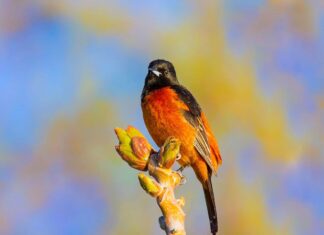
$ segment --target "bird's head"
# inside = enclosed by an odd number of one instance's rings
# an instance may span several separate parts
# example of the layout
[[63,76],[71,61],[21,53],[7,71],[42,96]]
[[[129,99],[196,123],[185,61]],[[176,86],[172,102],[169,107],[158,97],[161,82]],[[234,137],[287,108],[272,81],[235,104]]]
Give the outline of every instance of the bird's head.
[[151,62],[148,67],[148,73],[145,80],[145,87],[150,90],[152,90],[176,84],[180,84],[179,83],[176,76],[176,72],[171,62],[164,60],[159,59]]

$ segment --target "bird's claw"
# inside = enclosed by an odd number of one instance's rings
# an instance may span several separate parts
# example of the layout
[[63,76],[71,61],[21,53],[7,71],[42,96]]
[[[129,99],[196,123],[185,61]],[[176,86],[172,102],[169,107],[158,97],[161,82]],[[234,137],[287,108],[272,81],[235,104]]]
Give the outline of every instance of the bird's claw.
[[186,182],[186,178],[182,173],[181,171],[183,170],[183,168],[180,172],[178,169],[176,172],[179,176],[180,178],[180,185],[184,185]]
[[186,177],[182,175],[181,174],[181,178],[180,185],[184,185],[186,182]]

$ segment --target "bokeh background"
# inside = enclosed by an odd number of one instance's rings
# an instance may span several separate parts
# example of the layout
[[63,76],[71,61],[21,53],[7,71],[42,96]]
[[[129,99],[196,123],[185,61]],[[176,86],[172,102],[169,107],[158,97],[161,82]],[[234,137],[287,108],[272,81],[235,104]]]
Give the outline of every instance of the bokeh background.
[[[115,153],[114,146],[117,142],[113,130],[116,126],[125,127],[131,123],[148,136],[142,117],[140,106],[140,96],[148,63],[155,58],[168,59],[174,63],[180,81],[189,88],[199,101],[207,116],[218,139],[223,157],[223,164],[214,182],[221,234],[324,234],[324,70],[324,29],[323,2],[314,0],[256,0],[184,1],[86,1],[0,0],[0,235],[162,234],[157,221],[160,212],[155,203],[139,186],[135,170],[131,169]],[[187,234],[210,234],[203,193],[191,170],[184,171],[188,182],[176,192],[186,198]]]

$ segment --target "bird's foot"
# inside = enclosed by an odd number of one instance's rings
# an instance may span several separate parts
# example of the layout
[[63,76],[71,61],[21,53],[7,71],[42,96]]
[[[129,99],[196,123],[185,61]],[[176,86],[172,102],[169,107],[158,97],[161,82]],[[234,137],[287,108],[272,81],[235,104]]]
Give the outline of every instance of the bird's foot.
[[182,185],[186,183],[186,178],[182,173],[182,172],[184,168],[185,167],[180,167],[176,172],[180,177],[181,181],[180,179],[180,185]]
[[185,176],[181,175],[181,178],[180,185],[184,185],[186,182],[187,181]]

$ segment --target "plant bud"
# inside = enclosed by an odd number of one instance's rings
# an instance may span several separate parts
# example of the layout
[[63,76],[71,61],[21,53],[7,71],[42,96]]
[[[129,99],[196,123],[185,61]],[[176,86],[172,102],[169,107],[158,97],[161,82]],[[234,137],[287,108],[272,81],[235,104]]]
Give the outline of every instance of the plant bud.
[[168,168],[167,169],[171,168],[175,161],[179,152],[180,148],[180,141],[177,139],[173,137],[169,137],[165,142],[160,151],[159,156],[159,165],[164,168]]
[[125,161],[132,167],[139,170],[146,170],[147,165],[150,154],[152,148],[148,142],[144,137],[138,130],[133,127],[129,126],[126,130],[119,128],[115,128],[115,132],[119,140],[119,145],[115,147],[117,151],[124,161]]
[[145,191],[149,194],[154,197],[156,197],[161,193],[162,189],[162,188],[154,179],[142,173],[138,175],[138,178],[140,182],[140,184]]

